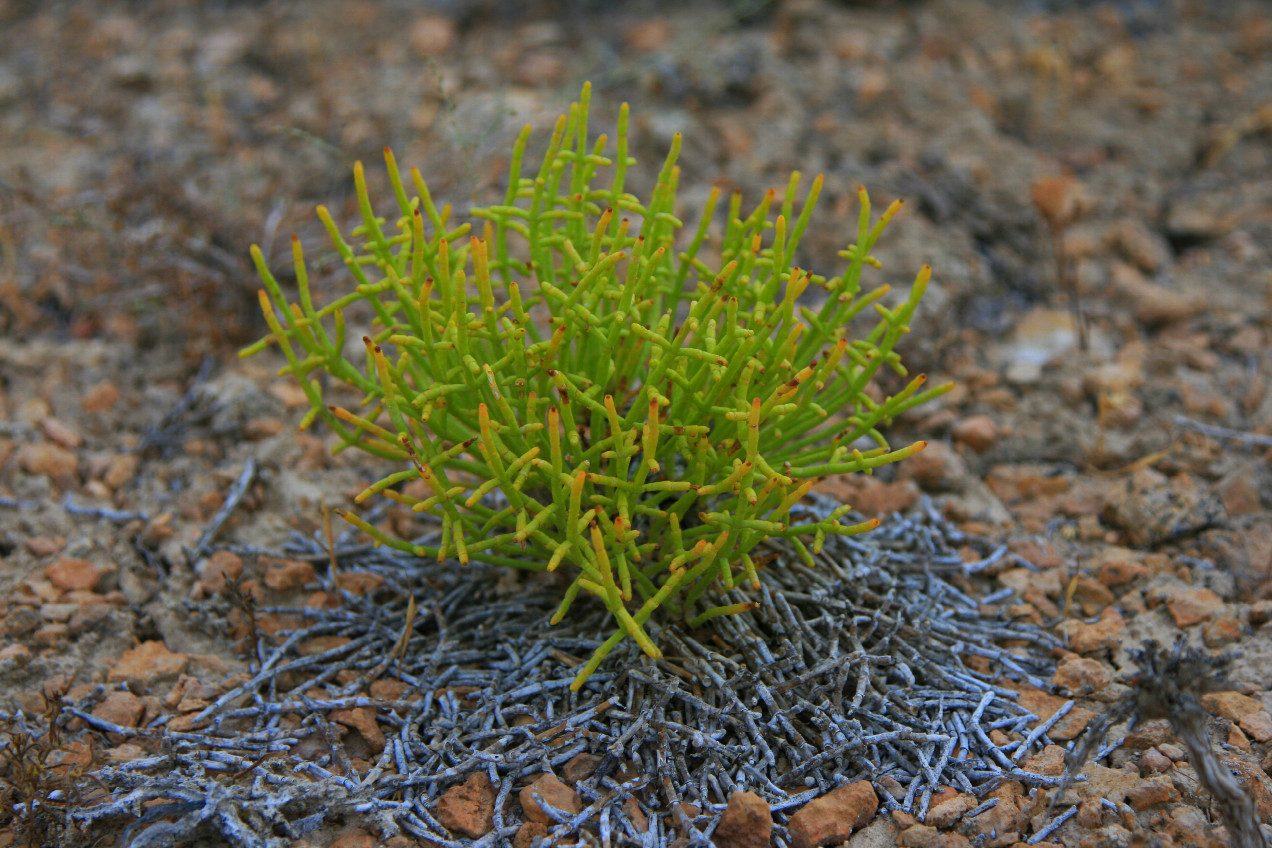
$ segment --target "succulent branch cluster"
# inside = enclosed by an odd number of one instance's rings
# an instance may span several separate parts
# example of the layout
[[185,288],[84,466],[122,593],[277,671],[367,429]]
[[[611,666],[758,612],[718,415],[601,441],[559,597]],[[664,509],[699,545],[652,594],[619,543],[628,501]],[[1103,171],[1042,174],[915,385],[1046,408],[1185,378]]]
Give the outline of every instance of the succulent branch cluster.
[[[661,655],[642,625],[660,608],[693,625],[752,606],[750,602],[714,605],[718,590],[758,584],[756,546],[767,537],[788,537],[807,560],[829,534],[855,535],[878,523],[842,524],[848,505],[826,518],[796,518],[792,510],[820,477],[870,470],[920,451],[923,442],[893,450],[877,428],[948,387],[924,391],[920,374],[889,398],[867,390],[882,367],[907,375],[894,348],[906,331],[931,274],[925,265],[904,302],[891,310],[880,303],[889,287],[862,288],[862,271],[899,200],[874,221],[864,188],[857,241],[840,254],[847,264],[841,275],[825,278],[792,265],[823,183],[819,176],[799,200],[800,174],[746,212],[737,193],[727,203],[722,234],[713,231],[721,194],[714,189],[690,238],[676,212],[678,134],[647,203],[628,192],[628,109],[622,106],[612,155],[604,135],[589,141],[587,89],[558,121],[538,169],[525,168],[529,126],[516,140],[504,201],[470,211],[481,233],[436,206],[418,170],[408,174],[413,198],[390,150],[384,153],[397,207],[387,219],[375,216],[360,162],[354,172],[362,220],[347,240],[325,208],[317,211],[357,285],[350,294],[319,308],[312,300],[300,241],[292,239],[300,302],[288,302],[257,247],[252,252],[265,286],[259,300],[272,333],[244,354],[278,343],[312,406],[301,426],[320,418],[349,446],[404,466],[368,487],[357,500],[381,494],[440,519],[442,531],[435,547],[395,539],[347,511],[343,516],[382,543],[423,555],[567,573],[571,578],[554,620],[559,622],[581,591],[596,597],[612,613],[617,629],[578,673],[576,689],[622,639],[632,637],[649,656]],[[347,356],[345,308],[360,300],[374,311],[376,328],[364,338],[365,358]],[[323,400],[322,371],[364,395],[359,410],[330,407]],[[864,338],[849,339],[847,324],[870,309],[878,321]],[[398,486],[416,477],[425,482],[427,498],[409,498]],[[800,305],[803,292],[822,289],[820,307]]]

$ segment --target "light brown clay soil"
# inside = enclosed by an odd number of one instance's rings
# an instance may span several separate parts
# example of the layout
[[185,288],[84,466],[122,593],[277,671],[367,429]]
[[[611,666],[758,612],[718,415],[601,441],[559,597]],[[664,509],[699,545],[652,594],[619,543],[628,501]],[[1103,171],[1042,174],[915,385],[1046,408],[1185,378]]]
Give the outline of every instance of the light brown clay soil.
[[[928,451],[878,478],[827,481],[823,487],[870,513],[906,509],[927,491],[951,519],[1004,541],[1043,571],[1003,570],[994,581],[1019,591],[1013,614],[1057,629],[1071,648],[1057,657],[1056,692],[1083,696],[1071,733],[1123,692],[1128,648],[1180,634],[1214,652],[1238,648],[1229,692],[1209,697],[1214,741],[1272,820],[1272,353],[1272,12],[1257,2],[841,2],[806,0],[766,3],[439,2],[428,5],[364,2],[124,4],[0,2],[0,496],[0,701],[39,712],[49,691],[99,695],[102,714],[134,726],[192,709],[243,668],[244,623],[218,596],[216,571],[234,560],[186,557],[249,458],[260,464],[257,482],[216,541],[268,544],[321,526],[320,501],[342,506],[378,469],[364,457],[329,457],[323,437],[294,432],[305,402],[269,355],[239,362],[235,347],[264,334],[246,248],[258,242],[285,279],[292,231],[320,261],[319,296],[344,289],[312,209],[323,202],[342,220],[354,213],[350,165],[362,158],[378,187],[383,144],[428,176],[434,196],[463,208],[497,190],[515,132],[529,121],[542,137],[585,80],[593,81],[593,128],[610,128],[621,101],[632,102],[640,188],[647,186],[674,132],[683,131],[681,207],[689,213],[717,183],[755,200],[795,168],[827,179],[801,264],[830,271],[855,226],[857,185],[868,186],[876,203],[909,201],[878,249],[886,280],[903,289],[924,261],[935,267],[934,284],[904,351],[912,367],[959,388],[896,424],[891,436],[929,440]],[[1104,797],[1126,802],[1122,816],[1092,804],[1050,838],[1064,845],[1226,844],[1210,802],[1164,722],[1149,723],[1089,774]],[[948,839],[917,829],[902,834],[908,844],[1011,845],[1045,821],[1034,807],[1002,818],[994,838],[953,814],[941,822]],[[136,450],[178,404],[207,356],[212,369],[175,444]],[[300,575],[248,561],[246,571],[269,602],[311,603]],[[103,736],[60,753],[66,763],[124,761],[146,752]],[[311,833],[310,844],[372,845],[356,819]],[[886,816],[865,832],[888,841],[914,822]],[[1065,281],[1076,288],[1089,327],[1082,351]],[[145,517],[77,515],[67,503]],[[1248,437],[1224,438],[1190,424],[1225,426]],[[410,515],[393,514],[394,530],[413,533]]]

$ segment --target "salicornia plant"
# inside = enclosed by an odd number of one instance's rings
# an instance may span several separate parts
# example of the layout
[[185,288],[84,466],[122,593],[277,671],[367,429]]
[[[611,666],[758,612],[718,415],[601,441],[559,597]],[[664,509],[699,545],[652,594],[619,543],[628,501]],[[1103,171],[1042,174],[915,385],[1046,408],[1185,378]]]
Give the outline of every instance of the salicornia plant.
[[[588,140],[588,88],[558,121],[538,169],[524,169],[530,127],[516,141],[503,202],[471,211],[481,235],[436,207],[418,170],[410,173],[413,198],[391,152],[384,154],[397,205],[388,219],[375,216],[360,163],[353,169],[362,221],[346,240],[325,208],[317,211],[357,284],[351,293],[320,308],[312,300],[299,241],[292,239],[300,302],[289,304],[257,247],[251,251],[265,286],[259,300],[272,333],[243,354],[277,343],[312,405],[301,426],[320,418],[348,445],[403,466],[364,490],[358,502],[380,493],[441,520],[436,548],[392,538],[352,513],[341,514],[381,543],[416,554],[567,573],[571,580],[552,622],[560,621],[581,591],[600,599],[618,627],[572,683],[576,690],[620,640],[630,636],[651,657],[661,656],[642,626],[657,609],[685,619],[691,627],[755,603],[713,605],[713,596],[743,582],[759,588],[754,548],[768,537],[786,537],[809,563],[827,534],[855,535],[878,523],[840,524],[848,505],[823,519],[791,517],[798,502],[822,476],[875,469],[918,452],[923,442],[893,451],[876,428],[948,387],[921,392],[922,374],[881,402],[866,390],[882,366],[906,376],[896,350],[931,276],[925,265],[905,302],[890,310],[880,303],[888,286],[864,290],[860,279],[872,247],[901,204],[895,201],[873,224],[864,188],[856,243],[840,254],[848,263],[841,275],[825,279],[792,264],[823,182],[819,176],[798,204],[799,174],[793,174],[779,203],[773,190],[749,213],[733,194],[720,232],[713,232],[720,191],[714,189],[690,238],[676,212],[678,134],[647,203],[628,192],[628,109],[621,108],[613,154],[604,135]],[[363,358],[346,355],[346,306],[365,302],[375,315]],[[326,406],[317,372],[326,372],[364,395],[358,411]],[[849,339],[846,325],[871,308],[878,321],[862,339]],[[418,476],[429,497],[415,500],[394,488]],[[809,288],[824,290],[820,307],[798,304]]]

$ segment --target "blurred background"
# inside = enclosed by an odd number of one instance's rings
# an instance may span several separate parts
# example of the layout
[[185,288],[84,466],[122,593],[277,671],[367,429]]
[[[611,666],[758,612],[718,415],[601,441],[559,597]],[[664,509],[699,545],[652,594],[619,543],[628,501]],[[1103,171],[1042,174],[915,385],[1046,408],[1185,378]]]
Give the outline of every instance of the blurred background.
[[831,275],[856,228],[856,186],[866,185],[879,209],[898,196],[908,203],[877,249],[885,268],[873,278],[904,290],[925,261],[935,268],[932,287],[903,353],[913,369],[961,384],[951,396],[902,423],[907,434],[954,441],[980,472],[999,462],[1039,461],[1116,469],[1170,447],[1179,414],[1244,430],[1272,432],[1272,397],[1267,392],[1272,230],[1272,10],[1263,2],[994,0],[747,0],[683,3],[307,0],[303,2],[117,3],[4,1],[0,3],[0,331],[20,344],[3,358],[11,375],[22,368],[21,344],[88,340],[107,345],[137,387],[190,378],[206,356],[231,367],[236,346],[264,335],[247,247],[258,242],[285,286],[292,277],[288,239],[298,233],[312,262],[320,300],[350,285],[312,211],[321,202],[346,224],[355,216],[351,167],[365,160],[374,198],[387,201],[381,150],[389,144],[462,219],[468,206],[501,196],[512,141],[525,123],[534,124],[533,152],[542,151],[555,117],[592,81],[592,131],[611,130],[621,102],[632,103],[635,189],[648,187],[675,131],[682,132],[680,212],[690,223],[713,184],[743,190],[749,207],[796,169],[827,179],[800,263]]

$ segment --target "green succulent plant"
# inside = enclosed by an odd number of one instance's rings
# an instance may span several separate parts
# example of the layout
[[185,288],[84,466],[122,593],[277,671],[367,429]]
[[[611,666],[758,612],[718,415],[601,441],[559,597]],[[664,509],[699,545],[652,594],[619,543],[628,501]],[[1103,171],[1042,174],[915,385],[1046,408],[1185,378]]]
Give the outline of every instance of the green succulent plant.
[[[863,290],[861,276],[876,240],[901,205],[897,200],[874,222],[864,188],[856,243],[839,254],[847,264],[841,275],[822,278],[792,264],[823,184],[819,175],[799,203],[800,174],[792,174],[779,203],[774,189],[749,213],[736,192],[728,203],[722,234],[713,233],[721,192],[713,190],[689,238],[675,208],[680,137],[677,133],[647,203],[628,192],[628,107],[620,109],[613,155],[604,136],[588,140],[589,86],[559,120],[537,171],[524,170],[530,127],[517,137],[503,202],[470,210],[481,236],[437,208],[419,171],[410,171],[413,198],[389,149],[384,155],[397,206],[388,219],[375,216],[360,162],[353,169],[362,220],[347,240],[324,207],[316,211],[357,284],[352,292],[320,308],[313,302],[299,240],[292,238],[299,302],[288,302],[257,246],[251,252],[264,285],[259,300],[271,333],[241,355],[278,344],[312,406],[300,426],[322,419],[341,442],[404,466],[369,486],[356,500],[382,494],[441,520],[440,540],[434,548],[392,537],[348,511],[341,515],[381,543],[415,554],[566,573],[571,579],[552,622],[559,622],[581,591],[597,597],[616,621],[616,631],[578,672],[577,689],[621,639],[633,638],[648,656],[661,656],[642,625],[659,609],[694,625],[756,604],[718,604],[718,592],[746,582],[758,589],[756,546],[768,537],[786,537],[808,562],[829,534],[856,535],[879,523],[841,524],[849,505],[824,518],[792,518],[792,510],[820,477],[879,468],[923,449],[922,441],[893,451],[877,427],[950,387],[923,390],[923,374],[881,401],[867,389],[881,367],[907,375],[894,346],[906,332],[931,274],[925,265],[900,306],[882,306],[888,285]],[[346,354],[346,308],[358,301],[373,309],[375,329],[363,338],[366,358]],[[364,395],[358,412],[325,405],[320,371]],[[862,339],[849,339],[847,324],[871,308],[878,321]],[[396,488],[415,477],[424,481],[429,497],[411,498]],[[825,291],[819,308],[799,304],[810,287]]]

